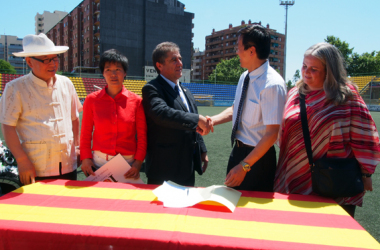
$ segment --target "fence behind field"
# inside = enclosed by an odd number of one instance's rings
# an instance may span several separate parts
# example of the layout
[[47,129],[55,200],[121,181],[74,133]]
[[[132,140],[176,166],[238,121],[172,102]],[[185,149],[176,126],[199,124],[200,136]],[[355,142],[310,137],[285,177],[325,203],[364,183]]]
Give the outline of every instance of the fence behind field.
[[[193,82],[189,83],[183,83],[183,85],[190,89],[196,100],[198,106],[231,106],[234,100],[236,91],[236,85],[228,84],[202,83]],[[380,74],[371,74],[369,75],[361,75],[348,77],[350,78],[348,79],[356,84],[363,99],[371,111],[380,111]],[[77,76],[68,76],[73,83],[77,91],[79,98],[83,100],[89,94],[97,90],[96,86],[103,88],[106,84],[105,80],[98,75],[91,75],[90,74],[81,77]],[[125,87],[131,91],[141,96],[141,89],[146,83],[146,81],[138,78],[128,77],[124,82]],[[0,73],[0,96],[1,96],[6,84],[14,79],[23,76],[22,74],[10,74]]]

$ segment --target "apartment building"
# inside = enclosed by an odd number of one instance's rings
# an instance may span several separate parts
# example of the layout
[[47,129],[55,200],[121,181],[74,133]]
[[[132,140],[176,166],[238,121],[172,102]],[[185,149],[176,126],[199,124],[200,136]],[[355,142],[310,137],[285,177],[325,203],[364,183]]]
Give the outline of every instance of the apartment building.
[[41,14],[37,13],[35,17],[35,34],[37,35],[41,33],[44,33],[49,30],[55,25],[64,17],[69,13],[62,11],[57,11],[57,10],[52,13],[48,11],[44,11],[43,14]]
[[[252,23],[250,19],[247,24],[242,20],[241,25],[233,27],[230,23],[228,29],[217,31],[213,30],[211,35],[205,37],[205,63],[204,65],[205,71],[204,73],[206,80],[215,68],[218,63],[223,59],[230,59],[236,56],[234,48],[237,44],[238,36],[238,31],[242,28],[248,25],[258,24],[261,25],[261,22],[257,23]],[[280,33],[273,29],[270,29],[269,24],[265,27],[268,29],[271,35],[271,49],[269,59],[270,65],[275,69],[283,76],[284,70],[284,65],[285,35]]]
[[57,45],[65,45],[71,48],[60,57],[60,70],[70,72],[74,70],[78,72],[94,72],[98,67],[100,56],[104,51],[113,48],[126,55],[129,61],[128,76],[144,76],[144,66],[153,66],[151,55],[156,45],[165,41],[172,41],[179,45],[183,59],[184,69],[191,69],[192,35],[194,13],[184,12],[184,4],[176,0],[83,0],[67,15],[59,21],[56,25],[46,32],[47,36]]
[[26,67],[26,62],[25,64],[24,58],[16,57],[11,53],[23,51],[23,47],[22,44],[23,38],[19,38],[16,36],[4,35],[0,35],[0,59],[2,59],[10,63],[14,68],[20,72]]
[[192,75],[191,79],[194,80],[201,80],[206,79],[209,77],[205,77],[204,73],[205,59],[205,52],[200,51],[197,47],[194,51],[193,56],[191,69]]

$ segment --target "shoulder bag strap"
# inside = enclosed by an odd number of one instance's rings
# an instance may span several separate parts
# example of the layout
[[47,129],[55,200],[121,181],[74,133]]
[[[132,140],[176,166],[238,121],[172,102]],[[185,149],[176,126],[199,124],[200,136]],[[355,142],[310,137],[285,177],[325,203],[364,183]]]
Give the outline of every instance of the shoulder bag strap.
[[299,99],[300,101],[300,111],[302,126],[303,133],[305,146],[307,153],[309,161],[309,165],[310,167],[313,166],[313,158],[311,146],[311,142],[308,124],[307,121],[307,117],[305,101],[305,95],[301,94]]

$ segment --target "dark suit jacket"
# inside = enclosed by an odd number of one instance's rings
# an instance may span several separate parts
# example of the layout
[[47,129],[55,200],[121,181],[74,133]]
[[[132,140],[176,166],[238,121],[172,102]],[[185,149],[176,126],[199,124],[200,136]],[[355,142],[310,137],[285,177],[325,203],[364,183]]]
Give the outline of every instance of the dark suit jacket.
[[148,132],[147,134],[148,142],[145,170],[148,178],[170,180],[179,183],[183,180],[188,180],[195,170],[202,175],[200,154],[207,151],[202,137],[195,131],[198,123],[199,117],[194,97],[186,87],[180,85],[192,110],[192,113],[188,112],[180,97],[166,81],[160,75],[145,85],[142,90],[144,111],[146,116]]

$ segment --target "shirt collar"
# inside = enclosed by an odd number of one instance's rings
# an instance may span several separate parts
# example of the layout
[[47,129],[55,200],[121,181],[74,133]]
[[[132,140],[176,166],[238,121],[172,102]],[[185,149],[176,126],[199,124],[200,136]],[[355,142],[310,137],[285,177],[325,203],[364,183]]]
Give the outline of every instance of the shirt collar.
[[269,66],[269,62],[267,59],[262,65],[251,72],[249,72],[249,76],[251,80],[252,79],[260,77],[263,73],[267,71]]
[[[43,80],[37,77],[32,73],[34,72],[30,72],[29,75],[29,77],[30,81],[31,81],[41,87],[48,88],[48,87],[47,83]],[[56,83],[55,85],[56,80],[56,76],[54,76],[53,84],[52,88],[56,88]]]
[[[121,92],[117,94],[115,98],[116,98],[120,95],[127,97],[128,97],[128,91],[125,87],[124,84],[121,91]],[[105,88],[103,88],[100,92],[98,96],[98,98],[102,98],[104,96],[109,96],[106,91],[106,90],[108,87],[106,84]]]
[[160,74],[163,79],[166,80],[167,83],[174,89],[174,87],[177,85],[175,83],[166,78],[161,74]]

